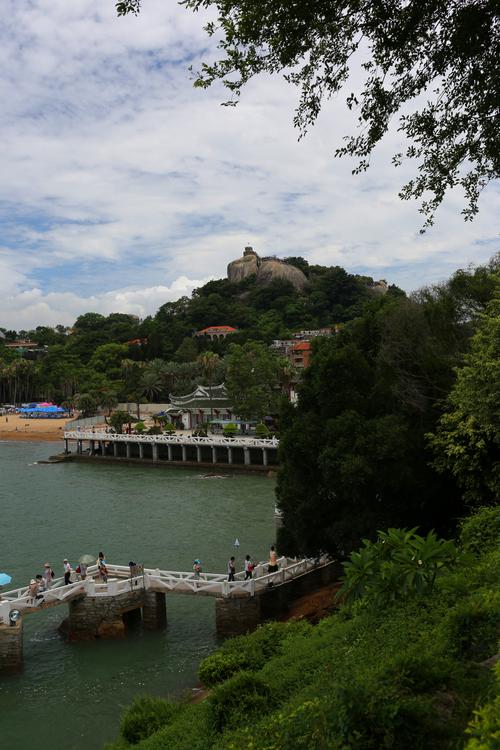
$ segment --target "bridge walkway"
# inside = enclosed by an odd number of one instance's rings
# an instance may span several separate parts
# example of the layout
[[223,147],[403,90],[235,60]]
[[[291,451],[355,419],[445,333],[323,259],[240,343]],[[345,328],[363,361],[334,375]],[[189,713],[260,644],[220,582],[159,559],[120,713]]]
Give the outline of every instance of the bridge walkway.
[[107,564],[108,578],[106,583],[100,580],[96,565],[88,567],[87,578],[65,585],[63,577],[54,579],[52,586],[38,598],[34,599],[30,596],[27,586],[1,593],[0,604],[0,622],[7,624],[11,610],[17,610],[24,615],[32,614],[50,607],[68,603],[79,597],[105,598],[116,597],[129,592],[143,590],[161,593],[210,596],[224,599],[253,597],[268,590],[270,582],[275,586],[286,583],[318,567],[327,563],[327,558],[314,559],[310,558],[296,559],[281,557],[278,561],[279,571],[272,573],[267,572],[267,563],[260,563],[256,566],[253,578],[245,581],[243,571],[236,573],[234,581],[227,581],[227,574],[219,573],[202,573],[198,577],[192,572],[144,568],[140,574],[131,576],[130,566]]

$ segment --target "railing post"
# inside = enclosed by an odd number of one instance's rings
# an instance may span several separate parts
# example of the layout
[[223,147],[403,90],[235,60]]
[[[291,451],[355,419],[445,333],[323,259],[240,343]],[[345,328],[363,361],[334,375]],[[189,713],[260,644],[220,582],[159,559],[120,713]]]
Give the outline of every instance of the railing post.
[[157,443],[153,443],[152,446],[152,453],[153,461],[157,461],[158,459],[158,445]]
[[216,464],[217,462],[217,451],[216,446],[212,446],[212,463]]
[[197,462],[201,462],[201,448],[198,444],[196,448],[197,456]]
[[126,455],[127,459],[130,459],[131,455],[131,446],[130,442],[127,442],[126,445]]
[[228,464],[232,464],[233,462],[233,456],[232,447],[228,446],[227,448],[228,458]]
[[187,449],[185,445],[182,445],[182,460],[184,463],[187,459]]
[[113,442],[113,456],[116,457],[118,456],[118,445],[115,439]]
[[168,453],[168,460],[171,461],[172,461],[173,457],[172,450],[172,445],[170,444],[169,443],[167,447]]
[[268,465],[268,459],[267,450],[266,448],[262,448],[263,460],[263,465],[266,466]]
[[250,450],[248,447],[244,447],[244,464],[246,465],[250,465]]

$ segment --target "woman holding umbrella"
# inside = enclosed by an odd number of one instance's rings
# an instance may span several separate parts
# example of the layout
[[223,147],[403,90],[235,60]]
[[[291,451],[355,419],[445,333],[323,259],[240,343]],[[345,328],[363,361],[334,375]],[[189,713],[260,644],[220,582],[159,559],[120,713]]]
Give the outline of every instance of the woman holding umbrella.
[[8,584],[11,582],[12,578],[8,574],[4,573],[0,573],[0,601],[2,598],[1,594],[2,588],[3,586]]

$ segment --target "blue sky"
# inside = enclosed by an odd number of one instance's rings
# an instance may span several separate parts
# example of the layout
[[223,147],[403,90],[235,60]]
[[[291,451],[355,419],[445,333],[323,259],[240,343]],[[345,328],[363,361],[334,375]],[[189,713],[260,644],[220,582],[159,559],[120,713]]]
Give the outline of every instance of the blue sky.
[[292,122],[297,93],[280,78],[263,77],[250,83],[236,109],[219,106],[226,96],[220,86],[207,91],[192,88],[188,66],[213,53],[203,29],[203,14],[193,15],[168,0],[144,0],[141,17],[116,19],[112,0],[3,0],[0,34],[0,124],[2,137],[0,163],[0,327],[28,328],[40,324],[71,324],[82,311],[129,312],[143,317],[209,279],[225,276],[226,265],[249,244],[263,254],[301,255],[314,263],[343,265],[349,270],[396,282],[408,291],[447,277],[455,268],[485,261],[498,250],[498,187],[490,186],[482,196],[479,217],[470,225],[461,218],[462,198],[457,192],[449,196],[438,214],[436,226],[424,235],[418,234],[422,221],[417,204],[399,201],[396,193],[412,173],[411,168],[393,169],[390,156],[402,148],[396,131],[389,134],[378,149],[366,174],[351,176],[352,163],[333,159],[333,151],[352,123],[339,100],[326,104],[315,128],[299,143]]

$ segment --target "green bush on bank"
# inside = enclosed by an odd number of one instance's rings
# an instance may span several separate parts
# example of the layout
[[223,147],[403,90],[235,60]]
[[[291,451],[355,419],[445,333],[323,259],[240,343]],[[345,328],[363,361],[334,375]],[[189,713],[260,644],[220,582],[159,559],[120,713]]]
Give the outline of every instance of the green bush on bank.
[[[469,750],[499,750],[493,735],[498,729],[493,671],[480,663],[497,652],[500,616],[500,544],[495,544],[485,544],[485,550],[461,554],[453,570],[445,570],[429,591],[411,594],[376,609],[366,597],[341,607],[339,612],[313,626],[303,623],[271,623],[246,636],[226,641],[220,650],[203,661],[199,672],[205,684],[214,686],[209,699],[198,706],[183,705],[169,723],[133,747],[139,750],[334,750],[374,750],[385,747],[394,750],[447,750],[464,745],[469,722]],[[488,509],[489,526],[500,517],[499,508],[493,517]],[[475,527],[482,525],[481,514],[474,518]],[[474,711],[483,704],[483,708],[474,716]]]
[[497,695],[488,703],[479,710],[475,712],[474,717],[467,729],[467,734],[470,738],[464,750],[498,750],[500,747],[500,662],[497,662],[495,668],[497,687]]
[[463,520],[460,527],[460,542],[465,549],[479,555],[492,550],[497,547],[500,537],[500,514],[497,507],[484,507],[479,509],[470,516]]
[[147,695],[136,698],[130,707],[126,711],[123,716],[120,726],[120,732],[122,736],[129,744],[133,745],[150,736],[172,720],[175,715],[179,712],[179,708],[175,704],[169,703],[164,700]]
[[202,683],[207,687],[213,687],[230,678],[239,671],[256,671],[262,668],[267,660],[278,652],[284,639],[290,635],[294,630],[308,628],[306,623],[298,623],[291,627],[279,622],[272,622],[261,626],[250,636],[240,636],[227,640],[219,650],[205,658],[201,663],[199,669],[199,676]]

